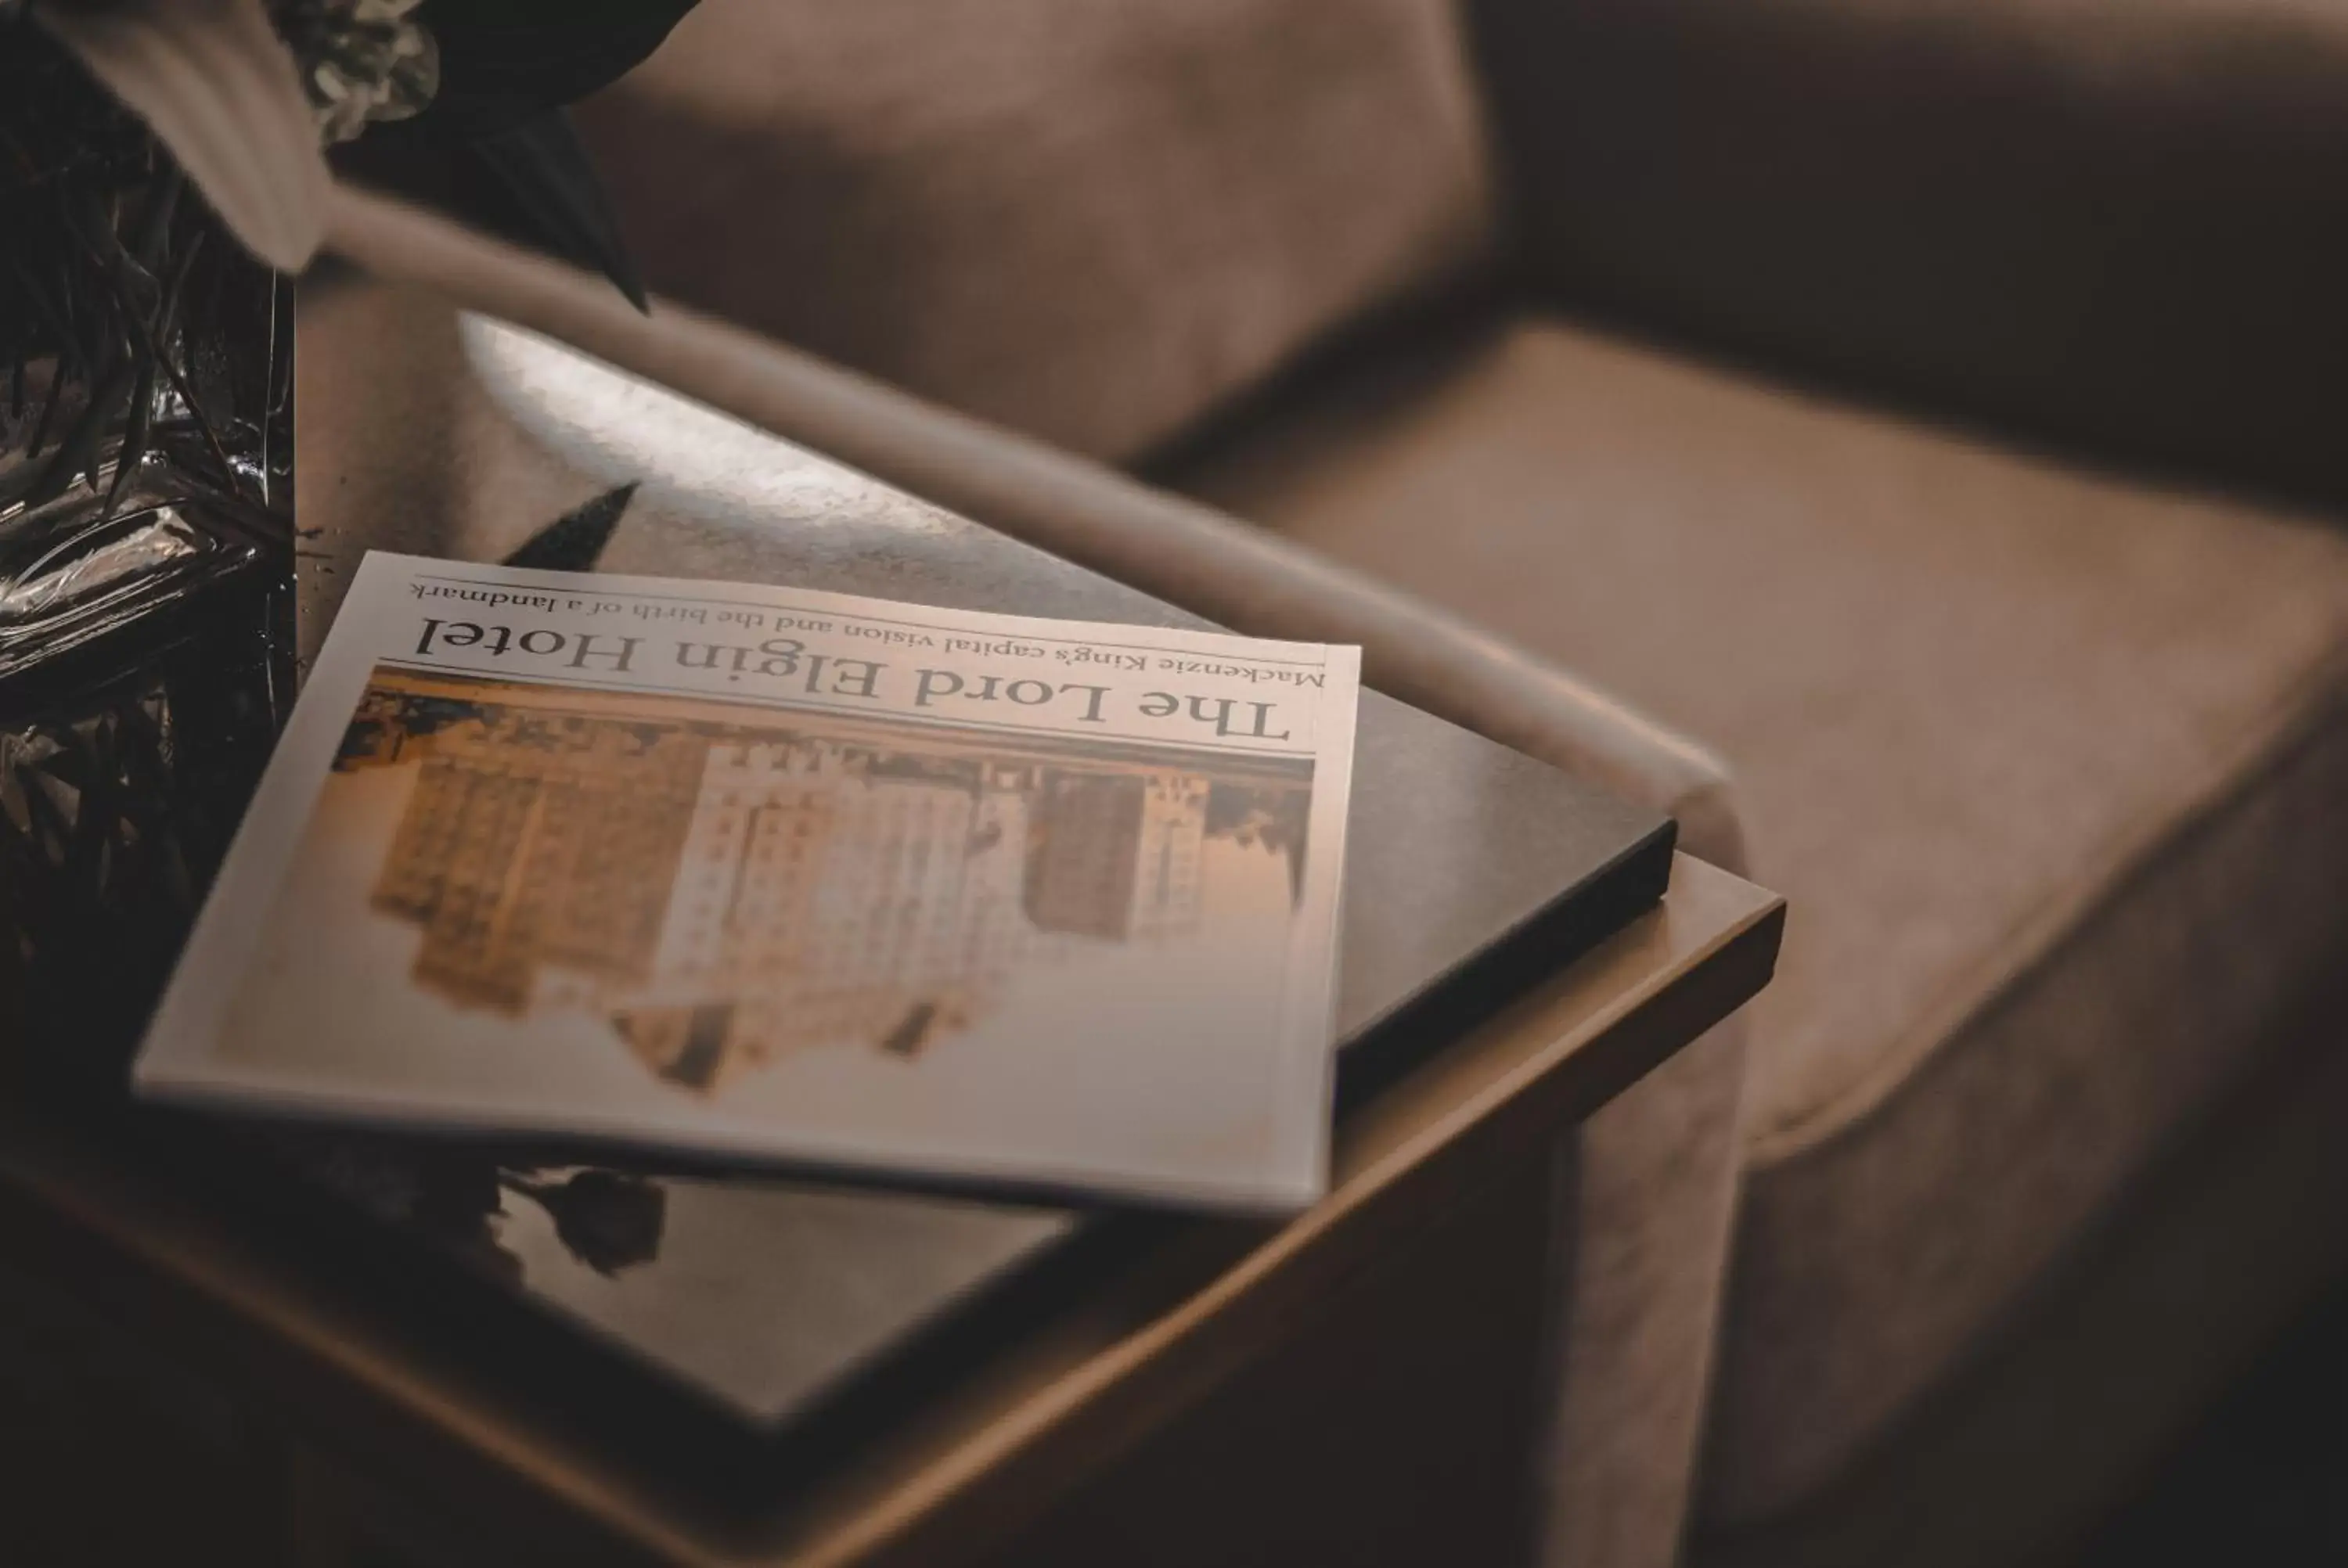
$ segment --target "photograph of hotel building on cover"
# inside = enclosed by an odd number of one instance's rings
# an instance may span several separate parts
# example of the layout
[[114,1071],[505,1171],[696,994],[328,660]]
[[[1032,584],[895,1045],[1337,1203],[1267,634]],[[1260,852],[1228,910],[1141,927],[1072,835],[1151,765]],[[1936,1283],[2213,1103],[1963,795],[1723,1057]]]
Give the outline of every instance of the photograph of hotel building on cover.
[[1261,924],[1263,951],[1276,957],[1302,884],[1311,763],[872,722],[377,669],[345,737],[321,802],[321,820],[337,820],[336,799],[404,784],[368,892],[369,908],[415,928],[411,984],[464,1009],[516,1020],[588,1015],[603,1020],[651,1078],[677,1094],[709,1098],[795,1052],[848,1045],[910,1061],[986,1018],[1011,983],[1106,945],[1178,944],[1209,917]]

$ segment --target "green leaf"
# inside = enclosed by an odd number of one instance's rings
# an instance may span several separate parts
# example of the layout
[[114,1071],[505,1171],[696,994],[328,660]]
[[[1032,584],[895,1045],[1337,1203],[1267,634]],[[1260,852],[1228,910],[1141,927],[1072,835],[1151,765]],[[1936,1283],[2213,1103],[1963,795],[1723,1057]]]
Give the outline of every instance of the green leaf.
[[601,494],[543,528],[505,559],[504,565],[541,569],[591,571],[624,514],[639,486],[632,481]]
[[695,0],[427,0],[417,15],[436,36],[440,61],[440,87],[431,105],[411,119],[379,125],[333,152],[336,167],[366,181],[442,208],[490,231],[607,275],[639,309],[646,308],[644,292],[622,242],[609,202],[561,108],[622,76],[656,48]]
[[504,133],[606,86],[648,56],[692,8],[695,0],[427,0],[417,15],[438,41],[441,61],[441,86],[433,104],[411,124],[420,132],[476,138]]
[[563,110],[548,110],[506,130],[475,139],[473,151],[510,200],[531,239],[558,257],[607,276],[641,312],[649,309],[644,290],[621,240],[616,220],[587,153]]

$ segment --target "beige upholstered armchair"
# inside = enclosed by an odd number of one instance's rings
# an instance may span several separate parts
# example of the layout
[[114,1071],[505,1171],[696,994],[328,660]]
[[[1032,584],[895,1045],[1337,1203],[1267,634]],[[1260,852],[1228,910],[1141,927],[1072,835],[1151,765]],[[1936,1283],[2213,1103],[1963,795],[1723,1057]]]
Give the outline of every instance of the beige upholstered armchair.
[[992,1],[706,0],[664,51],[582,116],[654,290],[686,305],[641,322],[594,289],[351,205],[339,242],[967,515],[1241,628],[1361,641],[1386,689],[1679,814],[1696,852],[1749,867],[1793,903],[1780,978],[1754,1008],[1739,1154],[1736,1040],[1724,1036],[1590,1134],[1580,1284],[1564,1311],[1554,1542],[1559,1562],[1777,1563],[2003,1563],[2058,1554],[2255,1346],[2341,1266],[2348,1223],[2348,1059],[2336,1020],[2348,917],[2348,568],[2336,407],[2321,395],[2348,338],[2337,180],[2348,26],[2300,5],[1861,6],[1833,0]]

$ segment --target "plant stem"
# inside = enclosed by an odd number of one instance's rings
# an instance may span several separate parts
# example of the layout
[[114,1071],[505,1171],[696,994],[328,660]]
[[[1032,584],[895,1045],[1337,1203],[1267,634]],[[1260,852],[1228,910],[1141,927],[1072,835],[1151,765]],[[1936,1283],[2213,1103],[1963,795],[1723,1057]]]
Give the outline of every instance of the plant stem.
[[[134,383],[134,368],[126,357],[114,365],[92,394],[90,400],[49,459],[31,471],[38,475],[28,486],[23,497],[31,506],[40,506],[64,493],[77,476],[88,469],[95,482],[96,457],[104,436]],[[14,498],[0,491],[0,507]]]

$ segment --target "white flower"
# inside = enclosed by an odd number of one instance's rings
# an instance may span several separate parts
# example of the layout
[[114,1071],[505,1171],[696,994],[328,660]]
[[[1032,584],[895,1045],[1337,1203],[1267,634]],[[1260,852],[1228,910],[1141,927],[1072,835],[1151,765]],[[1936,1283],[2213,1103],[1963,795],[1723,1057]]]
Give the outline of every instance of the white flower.
[[151,128],[230,229],[262,260],[285,272],[304,266],[323,240],[331,179],[321,150],[319,128],[293,55],[273,29],[260,0],[111,0],[102,5],[57,0],[29,0],[31,15],[75,52],[98,79]]
[[277,23],[305,70],[304,84],[318,112],[321,131],[330,144],[354,139],[373,123],[409,118],[429,105],[439,86],[439,54],[431,34],[413,16],[422,0],[280,0]]

